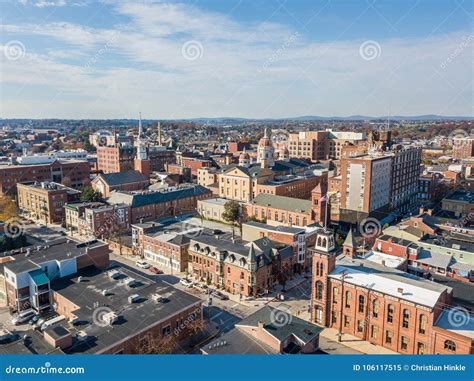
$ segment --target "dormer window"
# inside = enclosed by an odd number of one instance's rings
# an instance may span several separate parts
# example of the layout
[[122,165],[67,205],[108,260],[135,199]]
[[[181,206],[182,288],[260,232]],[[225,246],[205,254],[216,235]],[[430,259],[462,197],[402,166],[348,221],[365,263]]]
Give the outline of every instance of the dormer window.
[[245,267],[247,263],[245,259],[243,257],[240,261],[240,266]]

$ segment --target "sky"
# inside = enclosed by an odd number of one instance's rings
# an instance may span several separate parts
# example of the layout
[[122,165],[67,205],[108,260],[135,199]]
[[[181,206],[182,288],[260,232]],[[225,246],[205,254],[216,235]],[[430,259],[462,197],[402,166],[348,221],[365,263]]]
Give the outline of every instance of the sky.
[[331,116],[368,115],[372,116],[433,114],[457,116],[473,116],[474,1],[468,0],[271,0],[156,1],[16,0],[0,0],[0,78],[0,118],[59,118],[92,119],[136,118],[140,111],[145,119],[165,119],[227,117],[272,118],[312,115]]

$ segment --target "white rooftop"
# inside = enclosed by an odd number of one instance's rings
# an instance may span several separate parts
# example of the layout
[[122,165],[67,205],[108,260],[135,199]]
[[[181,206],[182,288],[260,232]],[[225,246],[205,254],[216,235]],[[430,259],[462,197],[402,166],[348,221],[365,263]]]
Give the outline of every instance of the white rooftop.
[[[343,273],[348,274],[345,277],[345,282],[347,283],[366,288],[408,301],[430,307],[434,307],[439,299],[441,291],[432,290],[416,285],[395,280],[376,273],[357,270],[352,267],[337,265],[333,272],[329,275],[331,278],[341,280]],[[403,293],[399,293],[399,289],[403,289]]]
[[384,266],[396,269],[397,268],[406,261],[404,258],[399,257],[383,253],[376,251],[370,251],[365,254],[364,259],[378,264],[384,265]]

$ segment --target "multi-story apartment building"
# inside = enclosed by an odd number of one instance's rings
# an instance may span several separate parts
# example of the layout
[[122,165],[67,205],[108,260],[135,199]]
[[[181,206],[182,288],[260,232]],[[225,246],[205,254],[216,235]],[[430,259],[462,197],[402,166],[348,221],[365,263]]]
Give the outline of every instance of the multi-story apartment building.
[[16,186],[18,183],[31,182],[51,182],[60,183],[77,189],[82,186],[90,183],[90,164],[86,161],[63,159],[58,159],[48,163],[21,165],[16,164],[8,165],[0,165],[0,197],[5,196],[16,197],[17,193]]
[[238,243],[208,235],[202,235],[192,239],[188,249],[190,272],[196,279],[203,280],[216,287],[221,287],[231,293],[243,296],[256,296],[260,293],[269,291],[278,281],[281,275],[289,276],[292,271],[293,247],[273,242],[266,237],[252,242],[242,242]]
[[436,196],[436,187],[438,180],[438,178],[434,173],[429,173],[419,175],[418,184],[418,188],[417,199],[419,203],[424,204],[428,204],[434,200]]
[[125,204],[130,206],[131,210],[131,223],[136,223],[144,221],[152,221],[163,217],[172,216],[186,212],[196,211],[197,201],[211,197],[212,193],[206,188],[198,185],[190,184],[183,184],[179,186],[156,190],[129,192],[122,191],[112,192],[107,202],[112,205],[117,204]]
[[[318,235],[315,247],[311,249],[313,258],[311,309],[311,320],[317,324],[338,329],[342,334],[346,333],[396,352],[408,354],[425,354],[474,353],[473,336],[462,332],[449,314],[456,313],[448,308],[452,304],[453,292],[452,288],[439,284],[375,263],[344,257],[336,262],[336,251],[332,232],[321,230]],[[466,322],[470,327],[474,322],[474,318],[472,322]]]
[[78,203],[74,204],[68,204],[64,206],[66,227],[72,234],[76,233],[82,236],[88,236],[108,238],[110,235],[124,231],[130,227],[131,219],[131,210],[129,205],[125,204],[106,205],[101,203]]
[[161,172],[161,171],[165,170],[167,165],[175,163],[176,160],[175,151],[169,150],[162,146],[155,146],[153,145],[148,147],[148,158],[150,162],[151,171]]
[[422,147],[414,147],[404,148],[400,146],[392,146],[391,153],[392,165],[391,174],[390,209],[399,212],[405,212],[417,201],[418,187],[418,183],[421,170],[421,161]]
[[453,152],[452,154],[454,159],[458,160],[472,158],[474,155],[474,136],[465,137],[453,140]]
[[48,224],[57,223],[62,223],[64,220],[64,205],[68,203],[79,202],[81,192],[54,182],[40,182],[42,183],[17,184],[17,195],[18,207],[22,213],[34,219]]
[[197,183],[202,186],[208,187],[209,186],[216,183],[218,180],[218,169],[214,167],[206,167],[204,168],[199,168],[197,171]]
[[314,161],[332,159],[340,159],[342,155],[342,149],[349,143],[356,144],[367,139],[365,133],[326,130],[324,131],[307,131],[291,134],[289,134],[288,148],[290,157],[302,158]]
[[356,211],[368,213],[389,206],[390,201],[392,161],[390,157],[382,154],[375,154],[343,158],[341,161],[341,208]]
[[135,151],[133,147],[129,145],[118,145],[114,146],[97,146],[97,169],[105,173],[115,173],[134,169]]

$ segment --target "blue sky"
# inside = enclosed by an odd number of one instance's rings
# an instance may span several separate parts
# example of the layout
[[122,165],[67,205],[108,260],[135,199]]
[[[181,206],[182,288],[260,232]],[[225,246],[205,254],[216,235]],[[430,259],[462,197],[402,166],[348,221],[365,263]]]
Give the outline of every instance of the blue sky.
[[308,115],[340,116],[355,115],[418,115],[422,114],[473,115],[473,6],[471,1],[374,0],[342,1],[267,0],[167,2],[159,1],[9,0],[1,3],[1,117],[47,118],[116,118],[135,117],[140,110],[145,118],[181,118],[230,116],[263,118]]

